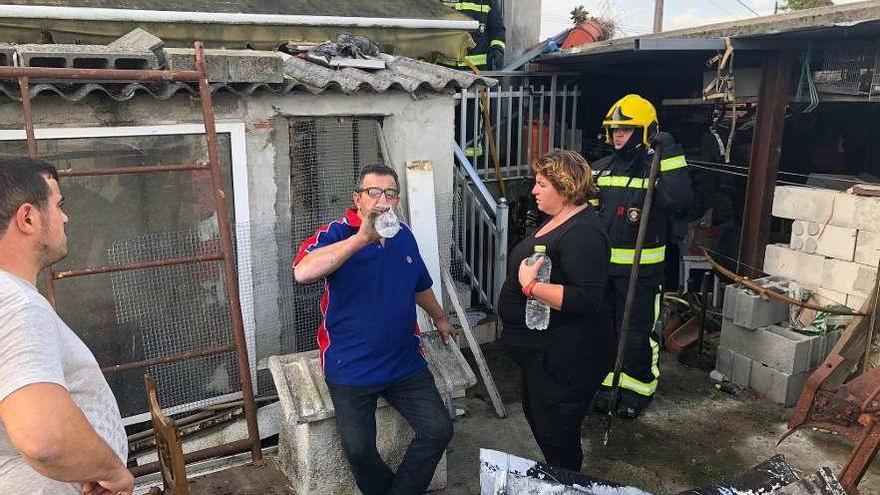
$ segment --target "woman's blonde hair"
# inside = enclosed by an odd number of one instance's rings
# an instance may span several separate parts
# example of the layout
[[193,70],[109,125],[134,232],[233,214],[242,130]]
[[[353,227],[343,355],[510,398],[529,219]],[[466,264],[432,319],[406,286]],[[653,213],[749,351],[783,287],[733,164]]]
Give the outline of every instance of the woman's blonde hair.
[[574,151],[558,149],[550,152],[533,165],[533,171],[535,175],[541,174],[549,181],[566,202],[579,206],[585,203],[599,192],[594,183],[592,170],[586,159],[580,154]]

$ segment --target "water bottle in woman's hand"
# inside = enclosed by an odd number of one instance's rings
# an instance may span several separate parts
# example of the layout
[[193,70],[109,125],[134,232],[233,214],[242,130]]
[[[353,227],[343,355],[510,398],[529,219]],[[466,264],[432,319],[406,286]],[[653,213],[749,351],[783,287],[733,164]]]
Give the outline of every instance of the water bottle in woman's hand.
[[[534,298],[529,298],[526,303],[525,320],[527,328],[537,330],[546,330],[549,324],[550,314],[550,309],[548,305]],[[543,261],[538,271],[536,279],[538,282],[549,283],[552,264],[550,259],[546,253],[546,246],[537,244],[534,248],[534,253],[525,261],[530,266],[542,258]]]

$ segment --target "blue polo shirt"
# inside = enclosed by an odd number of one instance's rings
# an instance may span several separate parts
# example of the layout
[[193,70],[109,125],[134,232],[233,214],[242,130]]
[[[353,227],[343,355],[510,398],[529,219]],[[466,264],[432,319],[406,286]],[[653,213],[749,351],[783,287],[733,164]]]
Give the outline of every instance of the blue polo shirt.
[[[327,382],[336,385],[359,386],[373,386],[395,383],[425,369],[427,364],[420,350],[420,332],[416,320],[415,294],[431,288],[432,280],[418,250],[416,241],[409,227],[401,223],[401,229],[395,237],[385,240],[384,247],[378,242],[370,244],[356,253],[324,280],[324,291],[320,304],[323,319],[317,333],[322,368]],[[361,225],[355,209],[348,209],[343,218],[321,227],[315,234],[302,243],[293,263],[293,267],[310,252],[343,240],[355,234]]]

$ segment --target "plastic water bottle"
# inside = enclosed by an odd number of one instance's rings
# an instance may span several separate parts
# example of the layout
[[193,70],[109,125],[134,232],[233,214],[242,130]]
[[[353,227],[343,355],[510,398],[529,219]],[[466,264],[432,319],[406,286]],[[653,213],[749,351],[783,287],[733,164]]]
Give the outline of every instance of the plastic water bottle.
[[[546,330],[549,324],[550,316],[550,307],[546,304],[534,298],[528,298],[526,305],[525,319],[527,328],[537,330]],[[534,248],[534,253],[527,260],[527,265],[532,265],[539,259],[544,259],[537,275],[537,281],[546,283],[549,282],[552,265],[551,261],[546,252],[546,246],[537,244]]]
[[376,218],[374,227],[377,233],[384,238],[392,238],[400,231],[400,222],[393,209],[390,209]]

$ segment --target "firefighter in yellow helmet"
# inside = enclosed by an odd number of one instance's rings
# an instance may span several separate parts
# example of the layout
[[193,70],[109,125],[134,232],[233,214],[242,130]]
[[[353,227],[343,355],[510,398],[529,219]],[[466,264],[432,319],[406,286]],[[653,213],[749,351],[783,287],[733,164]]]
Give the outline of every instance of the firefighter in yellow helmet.
[[[641,257],[637,286],[620,380],[620,398],[615,415],[630,419],[637,417],[648,405],[656,390],[659,378],[659,345],[654,329],[658,315],[666,249],[666,237],[670,216],[687,208],[692,196],[687,164],[681,148],[670,134],[660,131],[656,110],[650,102],[638,95],[628,93],[611,107],[603,121],[606,142],[614,147],[613,153],[595,162],[593,168],[600,196],[594,202],[606,227],[612,249],[609,282],[617,325],[621,323],[638,230],[646,194],[651,163],[655,153],[661,153],[654,198]],[[610,402],[612,377],[609,372],[594,402],[596,409],[606,412]]]

